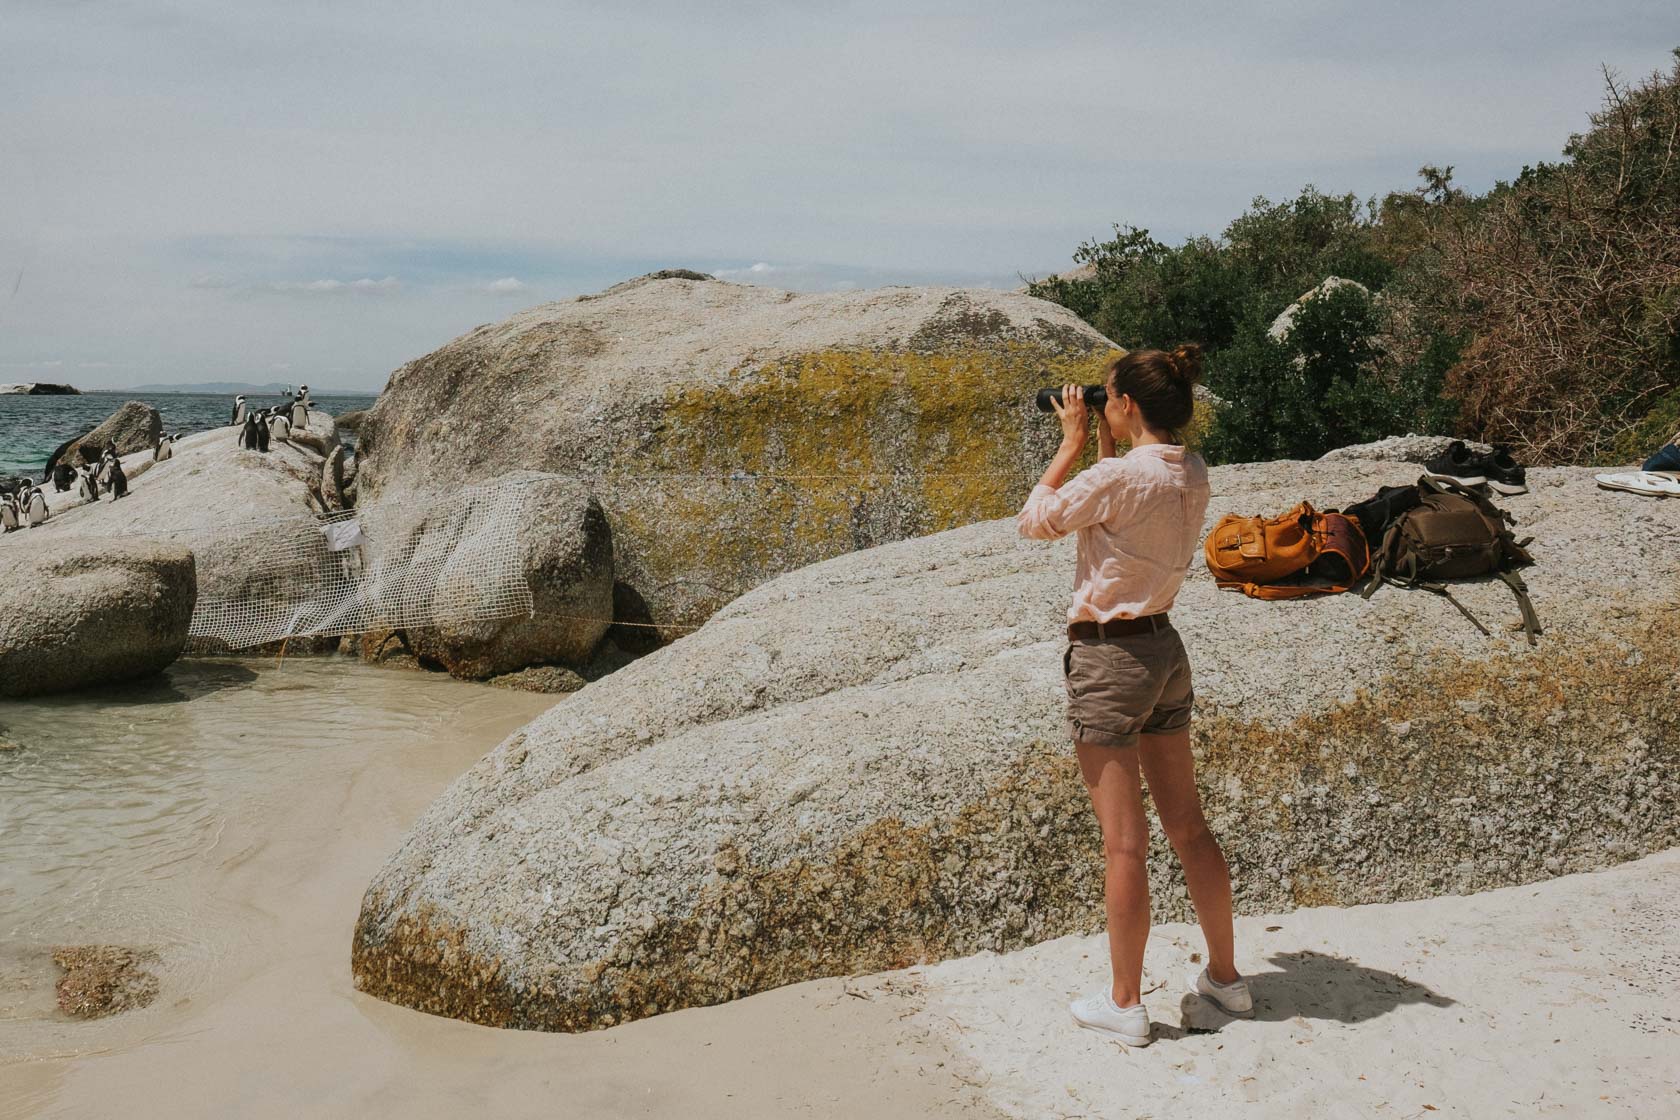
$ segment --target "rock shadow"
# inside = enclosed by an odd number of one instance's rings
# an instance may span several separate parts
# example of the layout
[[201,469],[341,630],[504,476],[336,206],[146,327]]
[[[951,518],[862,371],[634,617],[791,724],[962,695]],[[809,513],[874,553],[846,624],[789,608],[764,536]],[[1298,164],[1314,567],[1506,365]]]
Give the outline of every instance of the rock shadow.
[[[1403,1005],[1422,1003],[1439,1008],[1453,1007],[1456,1001],[1397,974],[1365,966],[1332,954],[1306,950],[1272,955],[1267,959],[1278,971],[1256,973],[1247,977],[1254,1000],[1254,1020],[1277,1023],[1297,1019],[1333,1020],[1351,1024],[1364,1022],[1390,1012]],[[1157,1025],[1157,1037],[1182,1037],[1186,1034],[1215,1032],[1233,1020],[1207,998],[1186,994],[1181,997],[1182,1031]]]

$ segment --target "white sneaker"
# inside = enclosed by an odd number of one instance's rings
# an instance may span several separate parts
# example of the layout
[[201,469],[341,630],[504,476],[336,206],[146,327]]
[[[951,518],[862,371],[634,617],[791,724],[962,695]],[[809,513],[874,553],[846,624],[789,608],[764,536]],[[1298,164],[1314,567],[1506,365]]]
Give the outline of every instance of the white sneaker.
[[1203,996],[1213,1001],[1226,1013],[1235,1016],[1250,1016],[1253,1011],[1252,997],[1247,981],[1241,977],[1228,984],[1220,984],[1212,980],[1207,969],[1203,968],[1200,972],[1192,975],[1189,980],[1188,989],[1191,994]]
[[1124,1009],[1117,1006],[1109,993],[1105,991],[1070,1003],[1069,1007],[1073,1017],[1080,1026],[1117,1040],[1128,1046],[1141,1047],[1149,1045],[1152,1041],[1151,1024],[1147,1010],[1141,1003]]

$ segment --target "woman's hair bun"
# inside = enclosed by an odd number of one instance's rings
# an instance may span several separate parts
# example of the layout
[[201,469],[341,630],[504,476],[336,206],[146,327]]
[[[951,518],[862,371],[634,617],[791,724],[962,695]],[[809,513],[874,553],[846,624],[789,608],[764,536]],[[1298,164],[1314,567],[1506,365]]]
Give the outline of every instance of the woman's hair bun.
[[1175,379],[1188,386],[1193,386],[1201,380],[1204,366],[1203,348],[1194,342],[1182,344],[1167,352]]

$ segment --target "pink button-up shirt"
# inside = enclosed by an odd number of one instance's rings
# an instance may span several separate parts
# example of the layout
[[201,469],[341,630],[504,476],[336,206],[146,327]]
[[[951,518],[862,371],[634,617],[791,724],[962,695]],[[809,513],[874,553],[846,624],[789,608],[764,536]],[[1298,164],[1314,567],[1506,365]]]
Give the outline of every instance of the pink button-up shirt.
[[1041,484],[1035,487],[1018,517],[1019,532],[1027,538],[1051,540],[1077,531],[1077,554],[1073,598],[1068,613],[1069,622],[1139,617],[1169,611],[1197,550],[1210,492],[1205,462],[1179,445],[1145,444],[1118,456],[1100,460],[1056,490]]

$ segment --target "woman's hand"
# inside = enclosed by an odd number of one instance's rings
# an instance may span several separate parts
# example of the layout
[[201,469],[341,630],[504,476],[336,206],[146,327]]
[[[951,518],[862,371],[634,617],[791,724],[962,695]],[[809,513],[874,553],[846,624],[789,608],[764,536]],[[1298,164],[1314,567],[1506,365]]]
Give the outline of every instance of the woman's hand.
[[1052,404],[1063,429],[1063,446],[1083,447],[1088,437],[1089,429],[1089,411],[1084,402],[1082,385],[1064,385],[1060,404],[1052,398]]
[[1111,458],[1117,454],[1115,435],[1108,421],[1106,409],[1096,411],[1098,441],[1099,445],[1099,458]]

